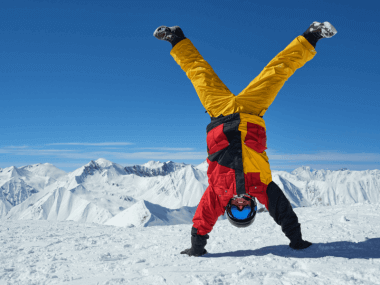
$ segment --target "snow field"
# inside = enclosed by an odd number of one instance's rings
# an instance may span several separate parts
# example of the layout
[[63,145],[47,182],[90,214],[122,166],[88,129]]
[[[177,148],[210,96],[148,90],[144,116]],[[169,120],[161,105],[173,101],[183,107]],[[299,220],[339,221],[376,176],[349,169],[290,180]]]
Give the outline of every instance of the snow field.
[[315,243],[309,248],[302,251],[291,250],[288,246],[289,242],[267,212],[260,213],[252,226],[244,229],[234,228],[225,220],[217,222],[206,247],[210,253],[202,257],[190,257],[178,253],[189,246],[191,225],[178,225],[143,227],[118,227],[69,221],[2,220],[0,226],[0,284],[173,284],[341,284],[380,284],[380,204],[357,204],[326,207],[308,207],[295,209],[301,223],[304,238]]

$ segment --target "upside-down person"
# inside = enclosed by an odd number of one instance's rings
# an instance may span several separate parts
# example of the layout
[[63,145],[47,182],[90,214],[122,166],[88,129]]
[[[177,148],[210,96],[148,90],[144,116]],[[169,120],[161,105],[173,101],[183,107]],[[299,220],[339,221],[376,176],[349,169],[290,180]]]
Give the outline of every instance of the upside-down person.
[[301,229],[298,219],[289,202],[279,187],[273,182],[269,162],[266,153],[266,128],[263,116],[288,78],[299,68],[314,57],[316,53],[315,48],[317,41],[322,38],[330,38],[338,32],[329,22],[313,22],[303,35],[296,38],[265,67],[262,71],[241,93],[236,96],[232,94],[178,26],[170,27],[162,26],[156,29],[154,36],[159,39],[169,41],[172,45],[171,55],[184,71],[192,83],[205,109],[211,117],[211,123],[207,126],[208,174],[209,185],[201,199],[193,219],[193,226],[191,232],[191,239],[192,247],[181,252],[190,256],[200,256],[207,253],[205,248],[209,235],[219,216],[223,215],[226,210],[228,220],[236,227],[246,227],[252,224],[255,218],[257,208],[255,199],[265,206],[277,224],[281,226],[283,232],[290,240],[289,246],[293,249],[300,250],[308,247],[312,244],[302,238]]

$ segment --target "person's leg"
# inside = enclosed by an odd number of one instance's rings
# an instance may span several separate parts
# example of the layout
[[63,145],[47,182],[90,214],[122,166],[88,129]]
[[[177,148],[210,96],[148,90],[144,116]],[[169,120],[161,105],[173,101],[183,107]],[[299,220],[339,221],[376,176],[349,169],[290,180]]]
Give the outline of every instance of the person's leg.
[[261,72],[236,98],[236,103],[238,111],[242,113],[248,113],[260,116],[263,116],[265,112],[271,104],[287,79],[299,68],[303,66],[308,61],[312,59],[316,53],[313,46],[303,37],[299,36],[290,43],[287,47],[268,63],[268,64]]
[[332,38],[338,31],[328,22],[321,23],[317,22],[313,22],[305,32],[294,40],[267,65],[264,69],[236,98],[236,107],[240,113],[248,113],[263,116],[266,111],[273,101],[285,82],[298,68],[302,67],[305,63],[313,58],[316,53],[315,48],[318,41],[323,38]]
[[204,107],[212,118],[221,115],[227,116],[235,112],[235,97],[218,77],[212,68],[203,58],[191,42],[190,40],[185,37],[182,31],[179,27],[171,27],[161,26],[154,31],[154,36],[159,39],[165,40],[171,43],[173,47],[171,54],[175,60],[186,73],[186,74],[191,81]]
[[203,58],[191,42],[190,40],[186,39],[177,44],[172,50],[171,54],[175,60],[186,73],[186,74],[191,81],[200,99],[202,104],[211,117],[218,117],[220,114],[225,116],[234,113],[235,103],[235,97],[219,78],[211,67]]

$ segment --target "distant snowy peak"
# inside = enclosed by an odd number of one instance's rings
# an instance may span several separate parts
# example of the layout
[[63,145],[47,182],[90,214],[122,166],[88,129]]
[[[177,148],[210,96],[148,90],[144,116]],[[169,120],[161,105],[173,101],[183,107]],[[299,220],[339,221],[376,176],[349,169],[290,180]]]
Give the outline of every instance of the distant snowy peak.
[[[160,168],[162,167],[164,163],[163,163],[159,161],[150,161],[146,163],[141,165],[143,167],[155,169],[153,168]],[[170,160],[169,162],[171,162]]]
[[106,168],[110,167],[114,165],[115,164],[110,161],[103,158],[100,158],[95,161],[95,162],[99,167]]
[[69,188],[75,187],[75,184],[80,184],[84,182],[87,178],[87,177],[91,176],[95,174],[95,172],[99,172],[102,171],[102,167],[95,161],[91,160],[89,163],[81,167],[70,173],[69,174],[68,176],[71,181],[70,185],[69,183]]
[[53,165],[48,163],[43,164],[39,164],[29,165],[17,168],[18,167],[13,166],[0,170],[0,179],[3,178],[3,179],[8,178],[8,179],[18,177],[36,177],[34,176],[43,177],[48,177],[56,180],[61,177],[67,175],[64,171],[59,169]]
[[5,177],[11,178],[12,177],[16,177],[27,176],[28,172],[18,168],[14,166],[13,166],[6,168],[1,171],[3,172],[0,172],[0,176]]
[[153,161],[149,161],[149,162],[142,165],[136,165],[124,168],[127,174],[134,174],[141,177],[165,176],[171,173],[186,167],[186,164],[182,163],[177,163],[170,161],[162,163],[160,162]]
[[100,158],[96,160],[95,163],[99,169],[103,170],[107,170],[115,172],[122,175],[126,174],[123,166],[116,163],[114,163],[103,158]]
[[33,165],[30,165],[18,168],[13,166],[3,169],[0,173],[0,197],[3,201],[3,204],[7,203],[13,207],[21,203],[34,194],[37,193],[56,181],[60,177],[61,177],[67,174],[50,164],[37,164]]
[[196,166],[195,167],[195,168],[205,172],[207,172],[208,168],[208,164],[206,159],[205,161],[200,164]]
[[188,164],[182,163],[176,163],[172,161],[163,162],[157,161],[150,161],[140,166],[148,168],[153,169],[161,169],[174,171],[182,168],[186,166]]
[[75,178],[75,179],[78,184],[83,183],[86,179],[87,177],[92,176],[96,173],[104,173],[105,175],[108,173],[112,173],[116,175],[123,175],[127,174],[124,169],[124,167],[118,164],[114,163],[102,158],[99,159],[95,161],[92,160],[87,164],[81,167],[70,173],[69,172],[69,177]]
[[53,165],[48,163],[44,163],[44,164],[39,163],[39,164],[30,165],[18,168],[21,170],[26,170],[34,174],[35,175],[44,177],[48,177],[52,178],[56,180],[63,176],[67,174],[65,171],[59,169]]
[[94,161],[90,161],[89,163],[77,169],[71,173],[70,172],[70,176],[74,176],[78,184],[83,182],[86,178],[87,176],[92,175],[95,173],[93,172],[99,171],[103,168]]
[[344,177],[355,177],[359,178],[365,176],[363,175],[377,176],[380,174],[380,170],[355,171],[351,171],[345,168],[338,170],[313,170],[309,167],[303,167],[298,168],[291,172],[291,175],[293,175],[302,181],[309,181],[314,180],[319,181],[334,180],[339,178],[344,179]]
[[309,167],[302,167],[295,170],[291,173],[277,171],[273,171],[273,180],[283,189],[293,206],[324,205],[352,204],[368,202],[371,203],[380,203],[380,170],[352,171],[346,169],[336,170],[321,170],[311,171]]

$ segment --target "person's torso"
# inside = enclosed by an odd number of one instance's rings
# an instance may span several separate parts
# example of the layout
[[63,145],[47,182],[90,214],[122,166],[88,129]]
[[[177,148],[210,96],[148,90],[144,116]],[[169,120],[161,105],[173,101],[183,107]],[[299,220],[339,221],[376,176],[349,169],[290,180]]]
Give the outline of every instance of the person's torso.
[[246,193],[255,196],[260,195],[266,191],[266,187],[272,180],[268,158],[265,152],[266,146],[266,129],[264,120],[258,116],[241,113],[237,113],[226,116],[222,116],[212,119],[211,123],[207,126],[207,140],[208,160],[209,165],[208,172],[209,184],[220,199],[226,203],[233,195]]

